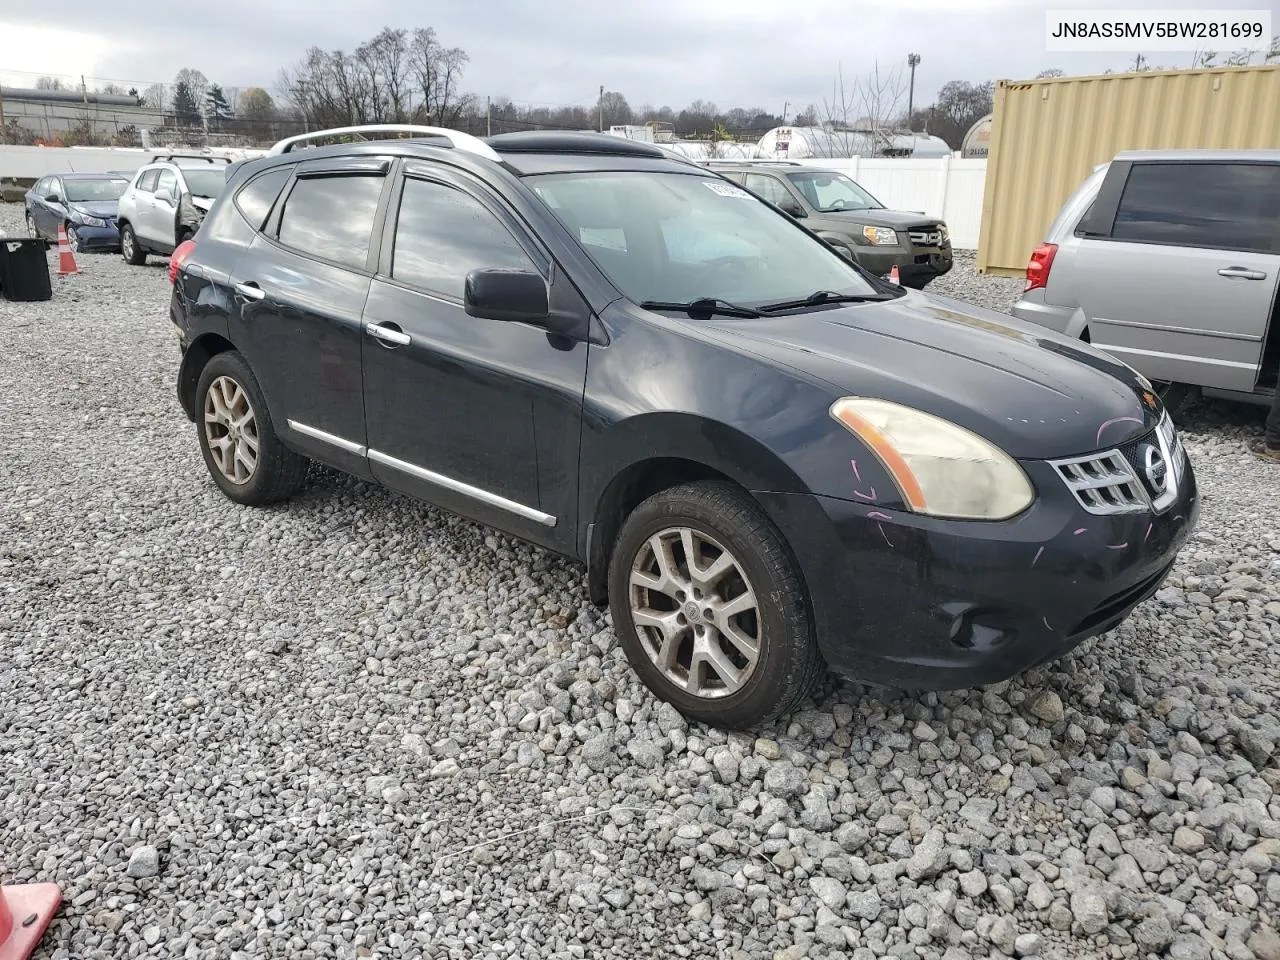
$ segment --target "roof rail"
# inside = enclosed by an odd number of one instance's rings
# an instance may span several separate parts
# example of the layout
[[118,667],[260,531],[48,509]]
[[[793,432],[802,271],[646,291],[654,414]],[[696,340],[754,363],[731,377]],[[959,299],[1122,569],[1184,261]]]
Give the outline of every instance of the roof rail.
[[499,155],[488,145],[478,138],[462,132],[441,127],[399,124],[375,124],[326,129],[289,137],[275,143],[268,151],[268,155],[277,155],[289,152],[298,144],[333,136],[357,135],[369,139],[380,139],[365,134],[407,133],[447,139],[453,148],[474,154],[496,162],[501,162]]
[[168,162],[181,159],[203,160],[211,163],[217,161],[229,163],[231,158],[221,155],[190,153],[157,153],[148,159],[147,163]]
[[697,160],[698,163],[710,166],[717,165],[776,165],[803,166],[799,162],[794,161],[748,158],[743,159],[707,159]]

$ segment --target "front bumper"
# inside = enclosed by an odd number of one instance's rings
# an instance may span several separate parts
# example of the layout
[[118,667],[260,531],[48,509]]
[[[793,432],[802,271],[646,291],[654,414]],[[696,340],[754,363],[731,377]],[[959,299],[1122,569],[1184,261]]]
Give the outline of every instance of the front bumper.
[[879,248],[854,245],[850,246],[857,262],[870,272],[878,276],[888,276],[893,266],[898,266],[900,279],[905,286],[922,287],[929,281],[950,271],[953,265],[952,247],[948,244],[941,247],[922,248],[912,247],[899,247]]
[[120,235],[117,227],[114,223],[110,223],[105,227],[99,227],[82,224],[74,224],[81,251],[104,250],[118,250],[120,246]]
[[1090,637],[1112,629],[1158,589],[1197,522],[1199,506],[1196,482],[1188,461],[1176,501],[1166,511],[1103,516],[1085,513],[1044,463],[1033,479],[1042,495],[1030,509],[1014,520],[996,523],[939,520],[830,497],[795,494],[757,494],[792,544],[809,589],[820,648],[833,670],[867,681],[907,689],[957,689],[1002,681],[1043,662],[1060,657]]

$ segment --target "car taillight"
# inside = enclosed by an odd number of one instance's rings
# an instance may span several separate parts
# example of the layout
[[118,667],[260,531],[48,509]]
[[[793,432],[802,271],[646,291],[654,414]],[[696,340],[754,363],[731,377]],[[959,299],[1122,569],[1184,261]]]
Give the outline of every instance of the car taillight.
[[170,257],[168,275],[171,285],[175,284],[178,272],[184,262],[196,248],[196,243],[192,240],[187,240],[179,244]]
[[1050,271],[1057,248],[1057,244],[1043,243],[1033,251],[1026,269],[1026,285],[1023,292],[1046,287]]

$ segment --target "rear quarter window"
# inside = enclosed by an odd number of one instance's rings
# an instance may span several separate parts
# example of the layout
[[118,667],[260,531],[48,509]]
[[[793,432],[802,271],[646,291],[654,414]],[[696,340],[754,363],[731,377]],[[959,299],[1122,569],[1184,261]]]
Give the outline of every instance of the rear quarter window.
[[243,218],[256,230],[261,230],[282,189],[292,172],[293,167],[290,165],[265,172],[254,177],[238,190],[234,198],[235,205]]

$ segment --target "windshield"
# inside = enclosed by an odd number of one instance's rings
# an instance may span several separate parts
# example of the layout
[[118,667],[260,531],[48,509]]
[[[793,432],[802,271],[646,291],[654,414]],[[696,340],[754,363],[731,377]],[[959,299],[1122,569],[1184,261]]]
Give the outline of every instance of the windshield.
[[821,172],[788,173],[790,180],[815,210],[822,212],[835,212],[849,210],[883,209],[883,205],[850,178],[842,174]]
[[67,179],[62,180],[66,194],[64,200],[69,203],[76,203],[117,200],[123,193],[128,184],[126,180],[110,178],[96,179]]
[[677,173],[603,171],[585,173],[530,176],[526,182],[576,237],[611,281],[633,302],[687,302],[710,297],[745,305],[806,298],[820,289],[854,297],[878,293],[850,262],[746,191],[719,178]]
[[220,166],[206,169],[183,168],[182,173],[190,191],[195,196],[213,199],[217,197],[225,186],[226,180],[225,168]]

